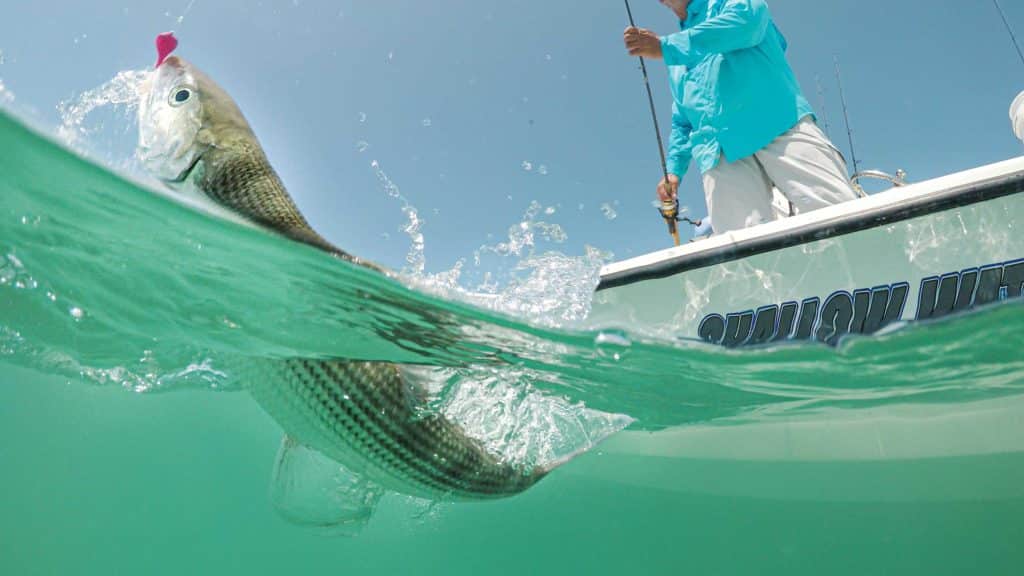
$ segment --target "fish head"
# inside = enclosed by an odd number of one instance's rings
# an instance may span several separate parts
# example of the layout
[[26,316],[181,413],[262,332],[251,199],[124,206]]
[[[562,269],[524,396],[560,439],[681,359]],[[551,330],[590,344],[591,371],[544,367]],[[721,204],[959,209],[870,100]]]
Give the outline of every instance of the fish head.
[[202,129],[203,106],[199,84],[188,63],[173,55],[158,66],[145,81],[141,90],[138,111],[139,133],[137,155],[148,172],[165,181],[180,181],[185,179],[201,158],[204,146],[200,143],[200,133]]
[[165,182],[181,182],[187,179],[211,148],[230,149],[232,139],[255,137],[237,105],[225,91],[195,66],[180,57],[170,56],[161,62],[144,83],[141,90],[138,111],[139,133],[137,155],[146,170]]

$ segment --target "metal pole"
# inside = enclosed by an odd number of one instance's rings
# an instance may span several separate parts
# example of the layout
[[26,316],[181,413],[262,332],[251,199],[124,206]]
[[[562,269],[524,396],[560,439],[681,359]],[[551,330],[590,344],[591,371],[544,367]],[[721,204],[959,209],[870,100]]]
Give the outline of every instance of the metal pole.
[[848,108],[844,92],[842,87],[841,74],[838,57],[834,57],[836,71],[837,81],[841,99],[845,123],[847,131],[852,162],[853,164],[852,171],[855,175],[859,169],[859,163],[856,156],[848,114]]

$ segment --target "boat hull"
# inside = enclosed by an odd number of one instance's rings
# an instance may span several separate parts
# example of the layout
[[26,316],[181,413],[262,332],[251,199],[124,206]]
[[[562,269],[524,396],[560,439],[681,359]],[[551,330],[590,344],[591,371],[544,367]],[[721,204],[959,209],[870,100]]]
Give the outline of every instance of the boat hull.
[[847,334],[872,333],[901,321],[928,320],[1021,296],[1024,271],[1024,157],[890,191],[842,205],[727,234],[605,267],[590,318],[597,324],[700,340],[731,347],[754,346],[782,340],[815,340],[835,345]]

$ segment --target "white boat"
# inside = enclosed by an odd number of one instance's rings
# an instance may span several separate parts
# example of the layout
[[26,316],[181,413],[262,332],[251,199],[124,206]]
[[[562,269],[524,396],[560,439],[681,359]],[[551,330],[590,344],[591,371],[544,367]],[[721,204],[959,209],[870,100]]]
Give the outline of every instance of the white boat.
[[835,345],[846,333],[873,333],[895,322],[932,319],[1007,299],[1021,297],[1024,280],[1024,156],[924,182],[899,187],[847,203],[721,235],[609,265],[603,269],[590,317],[596,324],[701,340],[730,347],[759,345],[782,340],[816,340]]

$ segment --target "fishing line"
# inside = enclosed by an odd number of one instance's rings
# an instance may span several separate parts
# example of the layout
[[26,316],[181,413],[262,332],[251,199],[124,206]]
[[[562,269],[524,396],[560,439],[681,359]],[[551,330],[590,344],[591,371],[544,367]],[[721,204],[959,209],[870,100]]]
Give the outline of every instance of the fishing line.
[[992,0],[996,8],[999,13],[1021,61],[1024,65],[1024,54],[1011,26],[1009,23],[1005,13],[997,0]]
[[197,0],[190,0],[184,11],[176,18],[176,22],[178,26],[180,32],[180,27],[182,26],[185,19],[188,15],[192,9],[196,1]]

